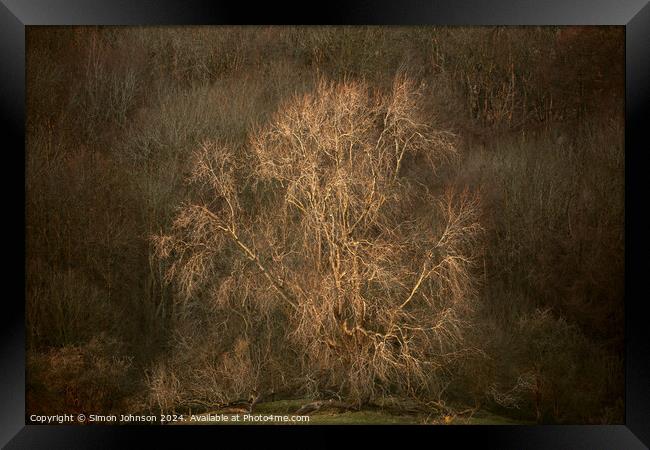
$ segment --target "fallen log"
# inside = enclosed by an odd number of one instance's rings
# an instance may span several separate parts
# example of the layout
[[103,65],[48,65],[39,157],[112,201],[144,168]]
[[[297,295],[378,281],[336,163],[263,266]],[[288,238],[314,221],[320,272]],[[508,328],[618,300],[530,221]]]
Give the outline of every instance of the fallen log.
[[319,411],[322,409],[336,409],[344,411],[353,410],[358,410],[359,408],[354,405],[340,401],[330,399],[328,400],[320,400],[308,403],[300,407],[296,412],[296,414],[305,415],[314,413]]

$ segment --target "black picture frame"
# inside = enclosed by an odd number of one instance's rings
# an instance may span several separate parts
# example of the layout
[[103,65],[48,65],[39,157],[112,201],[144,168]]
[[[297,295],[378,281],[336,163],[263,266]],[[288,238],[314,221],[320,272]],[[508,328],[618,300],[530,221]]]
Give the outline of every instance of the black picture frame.
[[[260,5],[192,0],[116,0],[0,0],[0,112],[6,129],[1,142],[8,144],[2,156],[16,158],[7,164],[4,173],[14,173],[16,178],[3,176],[5,204],[10,203],[14,211],[5,216],[6,241],[21,241],[11,236],[24,236],[26,224],[24,218],[25,66],[25,27],[33,25],[87,25],[298,24],[565,25],[624,25],[626,38],[626,257],[626,380],[625,425],[471,426],[373,427],[368,434],[381,439],[406,431],[409,438],[424,438],[427,446],[448,443],[499,448],[646,449],[650,442],[650,372],[649,368],[650,340],[643,308],[644,300],[642,261],[648,227],[644,214],[642,188],[645,167],[643,156],[649,147],[647,137],[650,126],[650,5],[644,0],[548,0],[537,2],[516,0],[366,1],[327,2],[320,5],[290,6],[284,8],[272,2]],[[19,245],[9,259],[18,273],[7,280],[16,289],[6,296],[2,325],[0,387],[1,392],[0,443],[8,448],[95,448],[130,447],[135,437],[147,439],[147,445],[185,443],[189,435],[221,439],[224,433],[242,435],[244,430],[236,427],[177,427],[26,425],[25,412],[24,245]],[[246,436],[261,429],[283,438],[319,433],[322,444],[337,445],[341,440],[336,427],[253,427],[245,427]],[[369,427],[352,427],[365,433]]]

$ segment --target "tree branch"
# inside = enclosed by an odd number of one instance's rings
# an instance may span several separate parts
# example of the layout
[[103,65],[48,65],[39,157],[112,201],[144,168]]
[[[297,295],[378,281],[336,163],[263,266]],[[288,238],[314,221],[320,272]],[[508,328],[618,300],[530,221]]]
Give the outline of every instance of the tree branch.
[[293,297],[284,287],[284,281],[271,274],[271,273],[261,262],[259,258],[246,244],[241,241],[233,229],[221,225],[221,219],[206,207],[197,205],[195,206],[199,208],[213,220],[216,222],[216,227],[223,232],[233,240],[244,254],[250,261],[254,262],[260,271],[272,285],[284,300],[297,310],[299,309],[297,303]]

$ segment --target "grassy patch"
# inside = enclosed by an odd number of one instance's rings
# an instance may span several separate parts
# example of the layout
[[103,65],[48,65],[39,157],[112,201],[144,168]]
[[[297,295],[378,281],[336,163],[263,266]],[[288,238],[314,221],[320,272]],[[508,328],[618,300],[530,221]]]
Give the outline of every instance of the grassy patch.
[[[366,409],[359,411],[351,411],[339,412],[330,408],[311,414],[309,422],[289,422],[287,424],[308,425],[433,425],[507,425],[528,424],[528,422],[518,420],[497,415],[487,411],[479,411],[470,418],[462,417],[457,418],[432,416],[409,413],[399,414],[379,409]],[[309,400],[293,399],[261,403],[256,406],[253,415],[267,415],[289,416],[294,415],[297,410]],[[231,415],[229,421],[215,420],[186,422],[186,424],[217,425],[228,425],[239,424],[243,425],[282,424],[278,421],[244,421],[234,422]],[[221,413],[216,411],[197,416],[205,417],[210,415],[217,416]]]

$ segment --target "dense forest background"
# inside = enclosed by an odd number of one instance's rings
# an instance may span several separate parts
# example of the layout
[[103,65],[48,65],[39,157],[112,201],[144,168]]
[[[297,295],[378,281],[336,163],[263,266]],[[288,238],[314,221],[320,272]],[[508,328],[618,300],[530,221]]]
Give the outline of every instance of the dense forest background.
[[[99,412],[103,413],[204,411],[257,392],[264,397],[315,399],[334,397],[356,404],[377,404],[389,398],[407,399],[434,412],[483,407],[504,415],[547,423],[621,423],[623,419],[624,169],[624,35],[622,27],[160,27],[27,27],[26,246],[27,402],[28,413]],[[381,160],[341,156],[347,178],[331,183],[317,154],[312,167],[291,151],[304,141],[317,148],[329,138],[387,156],[395,147],[408,150],[395,168]],[[428,234],[446,236],[453,236],[434,248],[442,269],[430,270],[424,254]],[[308,214],[300,201],[331,188],[338,203],[314,202]],[[373,285],[356,264],[373,260]],[[224,222],[199,214],[197,205],[209,205]],[[315,220],[320,207],[341,216]],[[344,255],[329,267],[319,265],[334,253]],[[321,180],[307,190],[305,174]],[[359,232],[366,240],[344,241]],[[276,273],[262,278],[260,268]],[[351,227],[346,215],[359,218]]]

